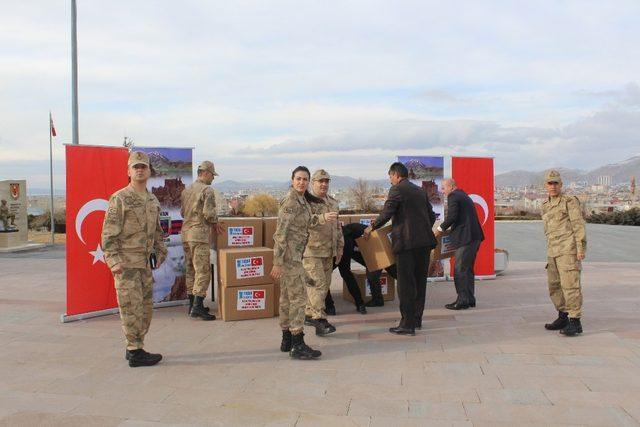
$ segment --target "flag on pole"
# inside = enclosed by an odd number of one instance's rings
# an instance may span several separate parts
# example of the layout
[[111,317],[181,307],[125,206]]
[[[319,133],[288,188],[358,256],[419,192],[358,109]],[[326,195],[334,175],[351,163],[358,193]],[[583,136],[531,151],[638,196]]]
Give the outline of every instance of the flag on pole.
[[50,131],[52,136],[55,137],[57,136],[56,129],[55,129],[51,114],[50,115]]

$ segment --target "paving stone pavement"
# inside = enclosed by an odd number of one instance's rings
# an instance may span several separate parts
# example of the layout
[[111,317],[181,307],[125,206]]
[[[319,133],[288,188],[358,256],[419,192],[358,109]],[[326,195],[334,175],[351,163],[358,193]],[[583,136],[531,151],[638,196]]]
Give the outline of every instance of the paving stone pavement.
[[584,335],[569,339],[542,328],[555,314],[546,292],[543,262],[512,262],[506,275],[477,284],[478,308],[454,313],[442,307],[455,298],[452,282],[430,283],[425,323],[415,337],[395,337],[386,331],[398,321],[397,300],[362,316],[340,297],[341,283],[335,274],[332,288],[339,315],[330,319],[339,330],[323,339],[309,332],[307,341],[324,352],[318,361],[295,361],[279,351],[280,336],[276,318],[236,322],[204,322],[188,319],[183,306],[156,309],[147,342],[148,350],[163,353],[165,359],[156,367],[130,369],[123,358],[124,344],[118,317],[113,315],[61,325],[59,317],[64,311],[65,287],[64,258],[41,256],[0,259],[0,425],[131,426],[196,425],[244,426],[251,425],[286,426],[491,426],[578,425],[599,426],[640,425],[640,263],[586,262],[584,270]]

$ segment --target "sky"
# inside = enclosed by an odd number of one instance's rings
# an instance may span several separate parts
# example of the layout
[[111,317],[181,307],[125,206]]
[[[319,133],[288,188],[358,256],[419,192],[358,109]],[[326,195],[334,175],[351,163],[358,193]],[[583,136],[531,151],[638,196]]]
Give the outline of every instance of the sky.
[[[399,155],[465,155],[494,157],[496,173],[520,169],[539,170],[554,167],[589,169],[640,155],[640,1],[625,1],[375,1],[250,1],[78,0],[78,19],[80,144],[121,145],[125,136],[141,146],[194,147],[194,161],[213,160],[222,180],[287,179],[296,165],[327,169],[331,174],[376,179],[385,178],[388,166]],[[70,0],[32,0],[24,2],[4,2],[0,19],[0,179],[27,179],[30,187],[49,186],[48,114],[51,109],[57,133],[53,148],[55,187],[64,187],[64,143],[71,143],[71,85]]]

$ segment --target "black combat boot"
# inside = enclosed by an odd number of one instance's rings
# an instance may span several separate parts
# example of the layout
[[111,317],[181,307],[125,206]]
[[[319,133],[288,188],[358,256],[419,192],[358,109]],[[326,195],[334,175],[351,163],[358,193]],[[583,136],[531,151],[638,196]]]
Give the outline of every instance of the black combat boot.
[[336,331],[336,328],[332,325],[325,319],[316,319],[318,320],[314,320],[315,324],[316,331],[316,335],[320,336],[324,336],[328,334],[332,333]]
[[292,348],[290,351],[290,357],[298,359],[310,359],[317,358],[321,356],[321,352],[313,349],[306,345],[304,341],[304,333],[300,332],[299,334],[292,335]]
[[283,352],[287,352],[291,351],[292,347],[292,335],[290,331],[288,330],[282,330],[282,340],[280,350]]
[[305,315],[305,319],[304,324],[308,326],[316,326],[317,321],[310,316]]
[[545,329],[550,330],[560,330],[566,327],[568,323],[568,313],[566,312],[559,311],[558,314],[558,318],[556,319],[551,323],[549,323],[545,324]]
[[[193,306],[194,300],[194,296],[192,295],[188,295],[189,300],[189,304],[188,315],[192,314],[191,313],[191,310]],[[206,312],[209,313],[210,309],[209,307],[205,306],[203,306]]]
[[326,296],[325,301],[325,313],[328,315],[336,315],[335,303],[334,302],[331,295],[330,291],[329,291]]
[[365,304],[361,304],[356,306],[356,310],[361,314],[367,314],[367,312]]
[[215,315],[209,314],[203,304],[204,297],[196,296],[195,295],[194,304],[189,315],[193,318],[200,318],[206,321],[211,321],[216,319]]
[[560,330],[560,334],[567,336],[574,336],[583,332],[581,323],[580,318],[569,318],[568,324],[564,328]]
[[127,350],[127,357],[129,361],[129,367],[151,366],[156,364],[162,360],[162,355],[149,353],[142,349],[135,350]]
[[188,315],[192,314],[191,313],[191,310],[193,306],[194,300],[194,296],[192,295],[188,295],[189,303],[188,311]]

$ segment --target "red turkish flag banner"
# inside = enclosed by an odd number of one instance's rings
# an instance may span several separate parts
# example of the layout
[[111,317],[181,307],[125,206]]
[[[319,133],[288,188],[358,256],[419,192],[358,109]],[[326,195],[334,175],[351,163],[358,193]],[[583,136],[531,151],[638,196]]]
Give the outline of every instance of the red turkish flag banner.
[[128,184],[127,170],[128,150],[123,147],[109,147],[66,145],[66,222],[67,302],[66,315],[70,316],[118,307],[113,279],[110,269],[106,266],[101,246],[101,238],[102,226],[110,195]]
[[484,233],[485,239],[482,243],[478,252],[474,268],[476,276],[495,276],[494,262],[495,242],[494,232],[495,228],[494,215],[494,181],[493,158],[452,157],[451,165],[452,171],[452,177],[456,182],[458,187],[467,193],[474,202],[481,225]]

